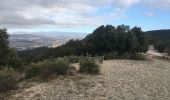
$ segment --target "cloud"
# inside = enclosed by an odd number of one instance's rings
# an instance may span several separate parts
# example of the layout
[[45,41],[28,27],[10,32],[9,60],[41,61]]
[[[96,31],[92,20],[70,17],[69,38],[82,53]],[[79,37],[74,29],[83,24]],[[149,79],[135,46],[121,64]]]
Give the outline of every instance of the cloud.
[[155,16],[154,12],[144,12],[145,17],[146,16],[150,16],[149,17]]
[[[44,26],[49,25],[47,26],[66,27],[77,27],[92,26],[96,26],[107,23],[108,21],[119,18],[126,18],[126,9],[138,4],[149,5],[153,6],[154,7],[166,8],[170,8],[170,0],[163,0],[165,1],[159,0],[108,0],[1,0],[0,3],[0,27],[14,28],[31,27]],[[109,7],[110,9],[109,11],[101,12],[97,16],[98,10],[105,8],[105,7]],[[152,16],[155,15],[149,12],[148,12],[144,14],[148,16]]]
[[148,6],[148,7],[155,8],[163,9],[170,10],[170,0],[145,0],[142,2]]
[[[1,0],[0,7],[0,14],[1,12],[0,20],[0,26],[7,27],[15,28],[16,27],[32,27],[48,25],[52,25],[58,27],[70,27],[91,26],[96,26],[101,24],[104,23],[103,18],[107,16],[111,18],[118,18],[123,16],[125,15],[121,15],[124,9],[133,5],[139,2],[139,0],[127,0],[126,2],[123,0],[73,0]],[[113,12],[109,12],[100,16],[96,16],[94,15],[97,11],[99,9],[103,7],[107,7],[107,6],[111,7],[111,8]],[[117,10],[115,9],[120,8],[122,9]]]

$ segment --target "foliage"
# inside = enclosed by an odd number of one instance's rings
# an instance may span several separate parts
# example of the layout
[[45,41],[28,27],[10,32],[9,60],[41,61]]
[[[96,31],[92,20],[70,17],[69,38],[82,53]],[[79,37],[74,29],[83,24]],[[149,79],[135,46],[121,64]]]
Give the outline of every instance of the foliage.
[[8,44],[8,37],[7,30],[5,29],[0,29],[0,50],[1,48],[0,53],[0,60],[1,58],[0,63],[1,66],[7,64],[8,55],[9,51],[8,48],[9,50],[8,46],[9,42]]
[[131,29],[127,26],[123,25],[117,26],[117,28],[111,25],[107,25],[105,26],[101,26],[95,30],[92,34],[88,35],[85,39],[86,43],[87,48],[86,46],[88,52],[93,55],[97,54],[100,55],[106,54],[110,52],[117,52],[118,54],[118,56],[120,56],[128,54],[132,56],[132,57],[136,55],[138,53],[146,52],[148,47],[147,40],[147,36],[142,32],[141,28],[137,27],[135,27]]
[[48,48],[46,47],[39,47],[41,48],[36,48],[32,50],[27,50],[19,51],[17,52],[20,59],[21,58],[22,58],[22,62],[24,65],[28,65],[30,61],[31,62],[35,62],[42,61],[46,59],[50,59],[49,56],[46,55],[50,55],[48,53]]
[[55,71],[57,75],[62,75],[67,73],[68,69],[70,66],[67,60],[61,59],[60,59],[56,61]]
[[168,46],[166,51],[170,57],[170,43],[169,41]]
[[156,42],[160,40],[165,40],[163,41],[168,40],[169,40],[170,36],[170,30],[152,30],[154,31],[149,31],[145,32],[148,36],[149,34],[150,40],[151,38],[151,43],[152,43]]
[[146,60],[146,59],[145,55],[138,54],[134,56],[130,59],[135,60]]
[[68,56],[68,58],[67,58],[70,63],[76,63],[80,62],[80,60],[84,57],[78,56]]
[[62,59],[52,60],[47,60],[36,63],[33,63],[26,67],[26,78],[34,77],[35,76],[39,76],[39,75],[43,77],[47,77],[53,74],[61,75],[66,74],[67,71],[69,67],[69,64],[67,60],[60,58]]
[[7,91],[8,90],[15,89],[17,86],[16,71],[15,73],[14,69],[7,67],[2,67],[4,68],[0,69],[0,92]]
[[8,47],[9,43],[8,40],[8,36],[7,31],[4,27],[4,29],[0,29],[0,66],[4,66],[9,65],[14,66],[12,67],[17,68],[21,66],[21,64],[20,60],[17,56],[15,50]]
[[170,48],[169,43],[170,45],[170,39],[169,41],[170,36],[169,32],[170,34],[170,30],[156,30],[152,31],[149,31],[145,33],[150,37],[150,44],[153,45],[154,45],[154,46],[159,52],[164,53],[162,52],[167,52],[168,53]]
[[167,48],[167,46],[166,42],[162,41],[157,41],[154,45],[154,46],[159,52],[164,53],[166,48]]
[[[99,27],[90,34],[85,37],[84,39],[80,40],[71,40],[69,41],[65,44],[56,48],[40,48],[32,50],[29,50],[18,52],[19,56],[25,61],[23,62],[33,62],[42,61],[46,59],[52,59],[60,57],[69,56],[73,56],[71,55],[78,56],[86,56],[87,54],[92,56],[99,55],[97,56],[102,56],[105,54],[113,53],[117,54],[116,56],[124,57],[125,55],[129,55],[133,58],[136,54],[146,52],[148,48],[149,42],[147,38],[147,35],[140,29],[142,28],[136,27],[130,28],[129,26],[121,25],[120,25],[116,27],[111,25],[107,25],[105,26],[103,25]],[[74,59],[76,63],[78,59],[75,57],[72,58],[69,58],[72,63],[73,58]]]
[[111,53],[104,54],[104,58],[105,60],[118,59],[126,59],[127,57],[127,55],[118,55],[117,52],[112,52],[114,53],[109,52]]
[[40,64],[33,63],[31,64],[25,68],[25,77],[28,78],[36,76],[40,73],[40,69],[38,65]]
[[80,67],[79,72],[84,73],[94,74],[98,74],[100,71],[100,66],[98,65],[94,62],[88,59],[83,59],[80,63]]
[[117,53],[113,52],[114,53],[109,52],[111,53],[104,54],[104,58],[105,60],[116,59],[117,57]]

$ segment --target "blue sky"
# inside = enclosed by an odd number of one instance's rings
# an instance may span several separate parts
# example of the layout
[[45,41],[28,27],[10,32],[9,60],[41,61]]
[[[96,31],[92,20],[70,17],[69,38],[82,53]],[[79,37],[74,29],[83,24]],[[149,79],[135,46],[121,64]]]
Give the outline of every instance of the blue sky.
[[0,27],[6,27],[10,33],[21,31],[26,32],[54,32],[52,31],[70,32],[91,33],[94,29],[101,25],[111,24],[115,26],[123,24],[132,26],[137,26],[141,27],[144,31],[162,29],[170,29],[170,0],[113,0],[7,0],[1,0],[0,7],[0,13],[4,13],[0,17]]

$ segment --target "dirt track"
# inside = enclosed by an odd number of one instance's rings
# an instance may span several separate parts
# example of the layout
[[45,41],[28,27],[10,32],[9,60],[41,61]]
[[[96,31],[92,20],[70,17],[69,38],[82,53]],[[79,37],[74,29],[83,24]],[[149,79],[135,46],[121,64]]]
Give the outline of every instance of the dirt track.
[[18,91],[12,95],[6,98],[6,99],[11,100],[170,100],[170,63],[165,61],[159,60],[154,59],[154,60],[141,61],[123,60],[115,60],[105,61],[103,65],[102,66],[102,71],[101,75],[80,75],[80,74],[70,77],[62,78],[64,77],[59,77],[48,82],[35,85],[29,88],[27,88],[23,90]]

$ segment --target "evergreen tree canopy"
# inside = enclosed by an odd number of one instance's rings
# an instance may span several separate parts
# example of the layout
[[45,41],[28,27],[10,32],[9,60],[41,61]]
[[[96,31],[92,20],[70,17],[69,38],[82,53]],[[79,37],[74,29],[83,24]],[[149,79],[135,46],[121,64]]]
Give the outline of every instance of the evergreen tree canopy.
[[133,57],[138,53],[146,52],[148,47],[147,38],[146,36],[141,29],[142,28],[136,27],[135,27],[131,29],[130,26],[122,25],[117,26],[117,27],[111,25],[107,25],[105,26],[103,25],[99,27],[90,34],[85,37],[84,39],[80,40],[71,40],[69,41],[65,44],[56,48],[50,48],[46,50],[38,49],[23,51],[19,52],[20,56],[21,57],[29,61],[37,61],[45,59],[52,58],[67,56],[74,55],[80,56],[81,55],[85,55],[89,54],[93,56],[98,55],[102,55],[110,53],[115,53],[118,55],[116,56],[128,55],[131,57]]
[[0,29],[0,66],[11,65],[13,67],[19,67],[20,66],[20,62],[18,58],[17,57],[15,50],[8,47],[9,44],[8,39],[7,29],[3,28],[4,29]]

